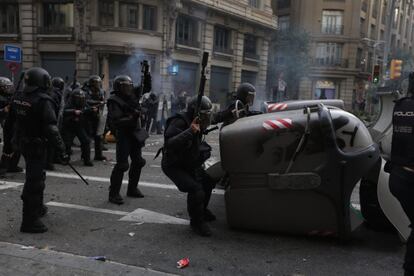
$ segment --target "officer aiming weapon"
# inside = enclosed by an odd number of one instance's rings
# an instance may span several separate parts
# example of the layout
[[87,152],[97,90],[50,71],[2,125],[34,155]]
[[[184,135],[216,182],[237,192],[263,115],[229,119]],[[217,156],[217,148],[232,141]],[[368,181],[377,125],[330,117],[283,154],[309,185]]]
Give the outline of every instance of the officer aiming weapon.
[[71,87],[72,90],[76,88],[77,82],[77,69],[74,70],[73,81]]
[[19,80],[16,86],[15,91],[17,92],[19,90],[21,83],[23,80],[25,73],[23,70],[20,75]]

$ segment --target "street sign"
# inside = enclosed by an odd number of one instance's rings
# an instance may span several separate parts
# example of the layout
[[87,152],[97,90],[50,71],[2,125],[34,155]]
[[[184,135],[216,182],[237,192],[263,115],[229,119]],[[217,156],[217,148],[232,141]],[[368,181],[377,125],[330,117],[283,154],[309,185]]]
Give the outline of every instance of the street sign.
[[21,63],[22,55],[22,51],[20,47],[13,45],[4,45],[4,61],[6,62]]

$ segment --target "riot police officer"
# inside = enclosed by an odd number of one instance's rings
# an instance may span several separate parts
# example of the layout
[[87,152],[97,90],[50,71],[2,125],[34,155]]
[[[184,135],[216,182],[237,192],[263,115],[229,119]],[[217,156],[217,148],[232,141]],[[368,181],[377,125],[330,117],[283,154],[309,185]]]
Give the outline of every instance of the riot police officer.
[[162,171],[171,179],[181,192],[188,193],[187,200],[187,208],[191,221],[190,225],[197,234],[204,236],[211,236],[211,230],[206,222],[215,220],[215,216],[207,209],[208,205],[214,185],[213,181],[210,179],[202,167],[203,163],[211,156],[211,148],[206,142],[202,142],[203,133],[210,124],[212,104],[208,97],[203,96],[200,108],[200,113],[196,115],[197,97],[192,98],[188,104],[187,111],[183,113],[179,113],[171,117],[167,120],[166,129],[164,135],[164,143],[162,163]]
[[[108,107],[108,122],[111,132],[116,136],[116,164],[112,172],[110,180],[109,197],[110,202],[116,204],[124,204],[123,199],[120,194],[120,190],[124,174],[129,168],[129,181],[128,185],[127,196],[136,198],[140,198],[144,197],[138,187],[141,171],[146,162],[142,157],[142,149],[148,136],[147,132],[140,125],[140,118],[141,112],[140,110],[139,99],[133,92],[133,83],[130,77],[125,75],[121,75],[114,78],[113,91],[107,103]],[[131,160],[131,164],[129,167],[128,156]]]
[[[410,227],[413,229],[414,217],[414,144],[413,136],[414,132],[414,73],[410,73],[410,83],[409,88],[410,96],[397,100],[394,107],[392,123],[393,123],[393,132],[391,154],[391,160],[386,165],[385,169],[390,173],[389,184],[392,194],[400,201],[401,205],[409,219],[411,223]],[[414,276],[414,233],[412,231],[407,241],[404,268],[406,276]]]
[[86,92],[87,103],[89,107],[93,110],[92,116],[90,117],[89,128],[90,137],[94,139],[95,154],[94,161],[102,161],[107,159],[102,155],[103,145],[103,135],[105,127],[106,121],[106,117],[104,116],[105,98],[105,92],[102,88],[102,78],[96,75],[92,75],[89,79],[86,86],[82,89]]
[[236,99],[224,110],[214,114],[213,119],[213,124],[221,123],[222,122],[224,126],[232,123],[238,119],[244,117],[256,115],[262,112],[252,111],[250,109],[254,102],[256,91],[255,87],[249,83],[241,83],[237,89],[236,94]]
[[17,150],[13,149],[12,142],[11,142],[14,129],[14,124],[9,118],[9,114],[12,98],[14,94],[15,90],[13,83],[8,78],[4,77],[0,77],[0,123],[3,128],[3,138],[4,142],[3,151],[0,164],[0,175],[3,175],[7,172],[21,172],[24,170],[17,165],[20,159],[20,154]]
[[[20,230],[21,232],[36,233],[42,233],[47,231],[47,227],[41,222],[40,218],[46,214],[47,209],[43,204],[43,193],[45,186],[45,174],[44,169],[46,161],[46,148],[48,143],[55,145],[60,152],[64,153],[64,145],[58,130],[53,101],[47,91],[51,85],[51,79],[47,71],[41,68],[34,67],[26,71],[24,77],[25,87],[23,91],[17,93],[12,103],[10,116],[16,123],[16,129],[14,141],[21,150],[26,164],[26,178],[21,197],[23,201],[23,218]],[[67,156],[62,154],[62,159],[67,161]]]
[[87,107],[86,102],[86,96],[84,91],[78,88],[72,91],[65,106],[63,114],[63,119],[62,136],[66,146],[66,152],[69,156],[72,152],[71,147],[73,143],[74,138],[77,137],[81,144],[81,157],[83,161],[85,166],[93,166],[90,157],[90,139],[87,133],[87,130],[89,119],[93,111]]
[[[55,114],[58,121],[58,126],[59,130],[61,128],[63,112],[64,105],[63,96],[65,84],[64,80],[60,77],[54,77],[52,80],[52,88],[50,91],[50,95],[54,102],[55,106]],[[51,146],[49,143],[47,151],[47,162],[46,169],[48,170],[52,170],[52,172],[55,168],[54,165],[55,159],[56,161],[55,153],[55,149],[52,144]]]

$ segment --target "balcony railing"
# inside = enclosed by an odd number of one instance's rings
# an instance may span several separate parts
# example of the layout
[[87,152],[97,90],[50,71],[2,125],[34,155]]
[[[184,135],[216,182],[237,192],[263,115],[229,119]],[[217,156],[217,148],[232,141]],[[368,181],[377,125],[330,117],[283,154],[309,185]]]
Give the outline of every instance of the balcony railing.
[[74,31],[74,29],[73,27],[61,26],[40,26],[42,27],[38,27],[38,32],[39,34],[43,34],[50,35],[48,34],[59,35],[73,35]]
[[200,43],[197,41],[188,40],[177,38],[176,40],[176,44],[179,45],[187,46],[190,47],[194,48],[198,48],[200,47]]
[[261,59],[260,58],[260,56],[258,54],[254,53],[244,52],[244,58],[252,59],[257,60]]
[[343,59],[325,58],[317,58],[311,61],[313,66],[322,67],[335,67],[348,68],[348,59]]
[[233,50],[229,48],[214,46],[214,52],[226,54],[232,55],[233,54]]
[[339,35],[343,35],[344,33],[344,25],[322,25],[322,33],[325,34]]
[[0,34],[19,34],[20,31],[18,26],[8,26],[4,27],[0,26]]

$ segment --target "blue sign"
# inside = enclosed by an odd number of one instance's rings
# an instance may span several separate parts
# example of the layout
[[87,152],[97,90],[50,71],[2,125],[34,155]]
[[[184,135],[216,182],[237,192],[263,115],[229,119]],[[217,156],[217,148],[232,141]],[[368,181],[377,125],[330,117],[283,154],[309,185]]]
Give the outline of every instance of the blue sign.
[[12,45],[4,45],[4,61],[8,62],[21,63],[22,55],[22,51],[20,47]]

